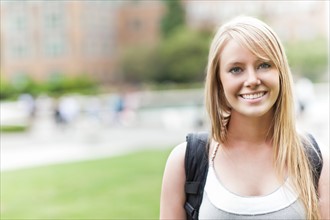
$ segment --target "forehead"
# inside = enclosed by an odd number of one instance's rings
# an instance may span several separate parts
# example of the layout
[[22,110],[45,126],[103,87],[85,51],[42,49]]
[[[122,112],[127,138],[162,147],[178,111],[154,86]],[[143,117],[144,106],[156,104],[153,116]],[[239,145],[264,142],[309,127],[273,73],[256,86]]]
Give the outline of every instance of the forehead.
[[221,66],[230,63],[237,62],[241,62],[251,60],[252,58],[256,58],[252,52],[245,47],[244,47],[240,44],[237,42],[233,40],[229,40],[224,46],[221,52],[219,57]]
[[224,65],[231,63],[240,62],[246,62],[260,60],[260,59],[267,60],[269,59],[263,51],[255,45],[245,45],[235,40],[231,39],[227,41],[227,42],[222,49],[219,55],[220,63],[221,66]]

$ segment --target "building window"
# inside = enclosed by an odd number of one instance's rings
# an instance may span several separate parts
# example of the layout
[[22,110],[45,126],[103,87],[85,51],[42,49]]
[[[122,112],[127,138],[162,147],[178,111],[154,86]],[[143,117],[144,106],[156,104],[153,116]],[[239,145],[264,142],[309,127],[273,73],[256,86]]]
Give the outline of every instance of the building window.
[[14,53],[16,56],[17,57],[24,57],[26,55],[27,51],[26,47],[25,47],[22,45],[17,45],[17,46],[12,49],[14,49]]
[[45,15],[45,27],[49,29],[53,29],[60,28],[62,25],[62,16],[59,16],[61,15],[54,13],[49,14]]
[[54,38],[56,39],[47,39],[44,45],[44,54],[48,57],[58,57],[64,55],[66,50],[65,45],[63,40]]
[[17,16],[14,21],[14,28],[18,31],[26,30],[27,22],[26,23],[26,18],[25,18],[22,16]]
[[134,32],[138,32],[142,30],[143,26],[143,22],[140,22],[142,21],[138,19],[134,19],[130,21],[129,22],[129,26],[130,30],[132,30]]
[[22,58],[26,58],[28,55],[28,50],[27,46],[23,43],[15,43],[17,44],[13,44],[12,43],[10,52],[11,56],[9,57],[16,59]]

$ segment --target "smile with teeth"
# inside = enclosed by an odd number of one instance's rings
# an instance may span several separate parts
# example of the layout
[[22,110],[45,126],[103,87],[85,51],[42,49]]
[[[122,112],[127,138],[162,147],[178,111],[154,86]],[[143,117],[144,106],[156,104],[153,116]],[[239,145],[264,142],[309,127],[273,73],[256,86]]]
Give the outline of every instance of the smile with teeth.
[[249,94],[245,94],[239,95],[243,98],[246,99],[250,99],[250,100],[259,98],[265,95],[267,93],[265,92],[258,92],[260,93]]

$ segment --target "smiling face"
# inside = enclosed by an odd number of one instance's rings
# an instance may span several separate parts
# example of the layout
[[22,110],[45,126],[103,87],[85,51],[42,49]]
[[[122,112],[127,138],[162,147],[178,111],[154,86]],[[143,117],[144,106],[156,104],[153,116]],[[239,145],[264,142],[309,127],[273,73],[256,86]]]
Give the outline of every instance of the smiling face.
[[229,40],[223,49],[220,55],[220,78],[227,101],[231,109],[231,114],[236,113],[247,116],[254,117],[260,117],[271,111],[278,97],[280,88],[279,76],[279,72],[273,63],[269,60],[262,59],[251,53],[248,49],[243,47],[234,40]]

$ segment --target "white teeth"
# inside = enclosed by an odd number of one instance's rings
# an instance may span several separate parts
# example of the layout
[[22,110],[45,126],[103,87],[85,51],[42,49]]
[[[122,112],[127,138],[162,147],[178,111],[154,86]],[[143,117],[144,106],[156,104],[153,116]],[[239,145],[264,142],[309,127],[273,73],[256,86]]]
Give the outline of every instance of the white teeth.
[[262,97],[264,94],[264,92],[259,93],[251,94],[245,94],[241,96],[245,99],[256,99]]

